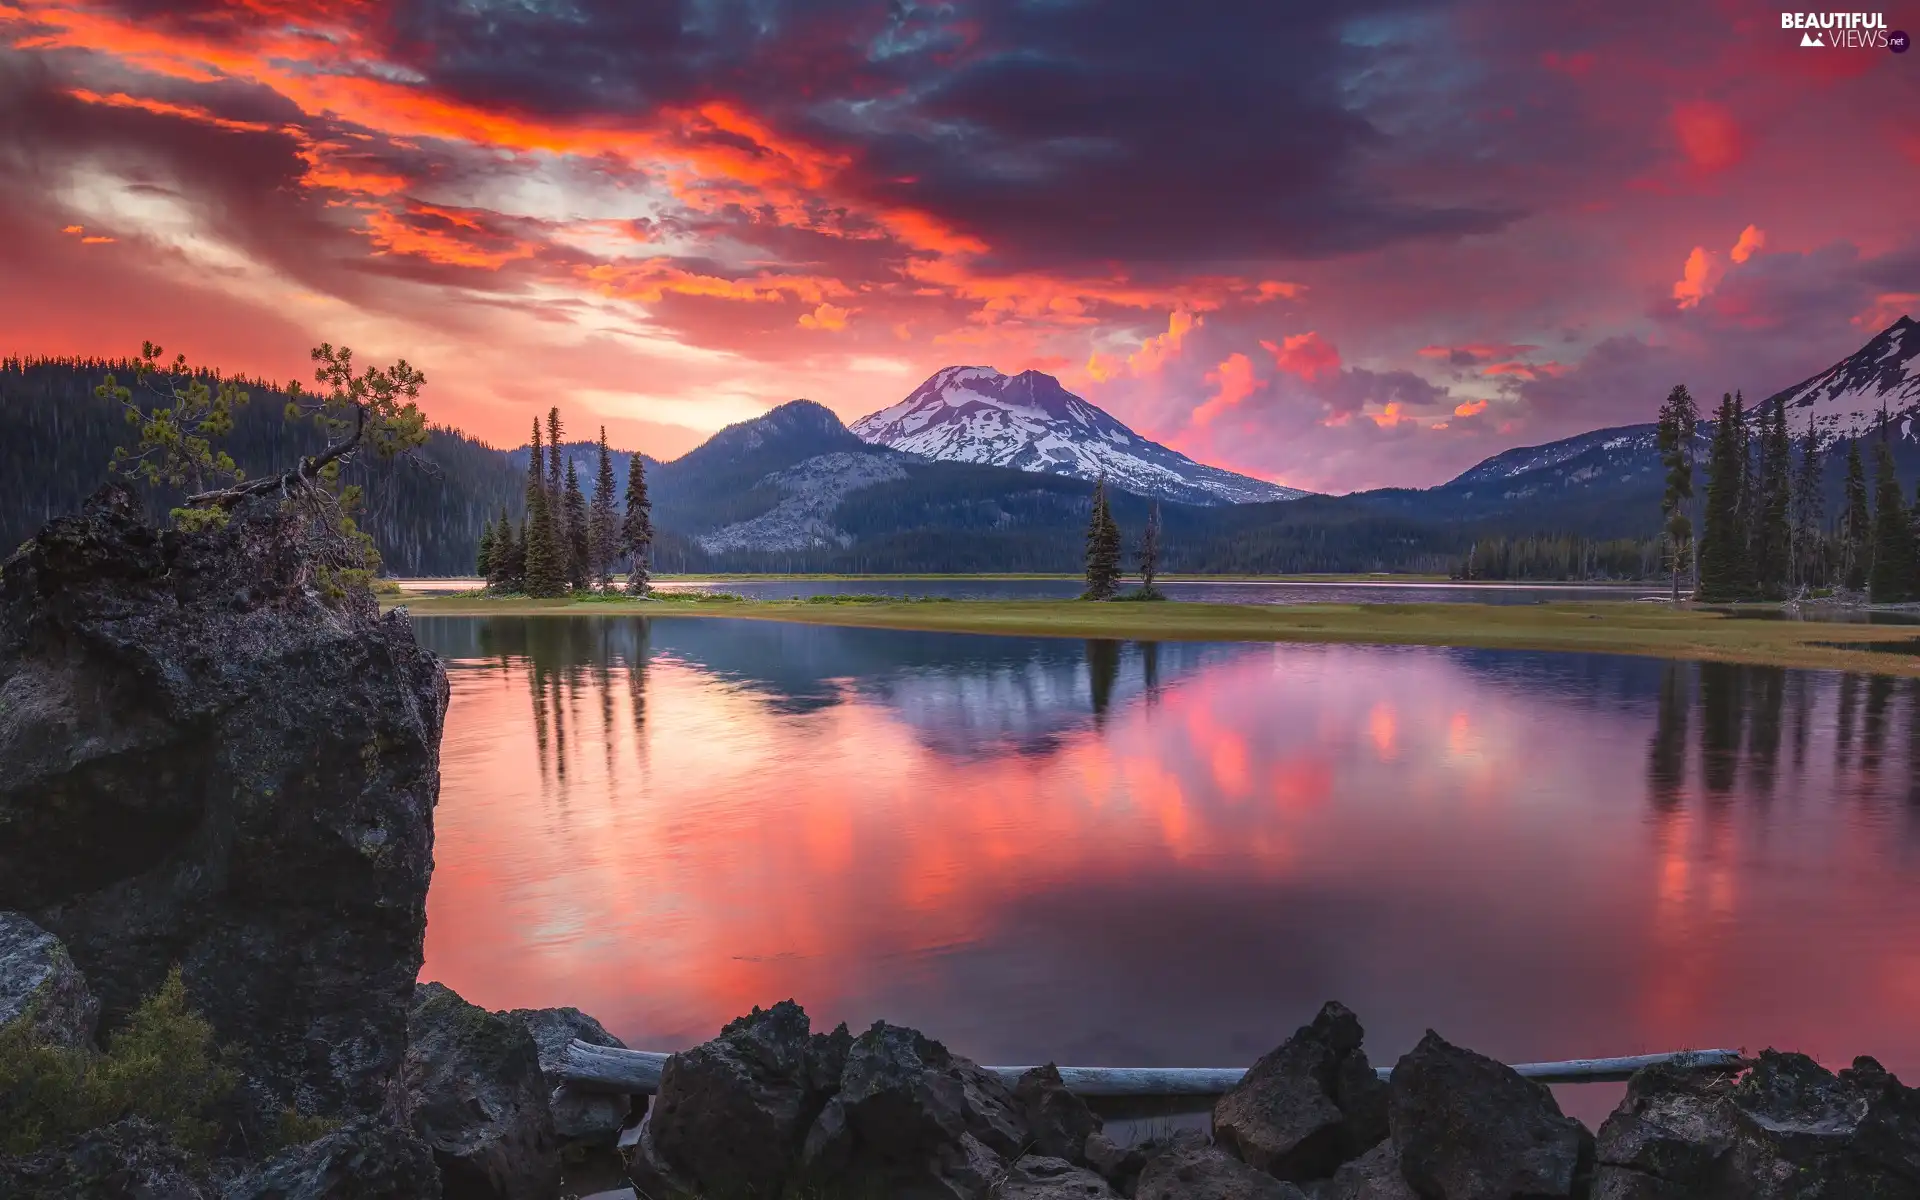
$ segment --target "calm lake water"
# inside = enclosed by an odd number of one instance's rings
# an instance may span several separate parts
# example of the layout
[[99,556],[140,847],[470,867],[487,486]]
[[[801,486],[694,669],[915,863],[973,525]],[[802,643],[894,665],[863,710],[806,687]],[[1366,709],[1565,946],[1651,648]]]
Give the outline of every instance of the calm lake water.
[[[1389,1063],[1429,1028],[1509,1062],[1694,1047],[1788,1045],[1836,1064],[1869,1052],[1909,1079],[1920,1071],[1920,705],[1913,681],[1613,657],[1443,649],[988,638],[704,618],[418,619],[422,640],[448,658],[452,682],[424,974],[491,1008],[577,1004],[637,1048],[674,1050],[708,1038],[732,1016],[791,995],[821,1023],[911,1023],[982,1062],[1245,1066],[1335,997],[1360,1012],[1375,1061]],[[1561,1089],[1581,1116],[1598,1116],[1618,1090]]]
[[[1536,585],[1363,582],[1184,581],[1159,584],[1170,600],[1238,604],[1372,603],[1455,603],[1532,604],[1553,601],[1618,600],[1663,594],[1658,585]],[[1071,599],[1081,594],[1084,584],[1070,579],[991,580],[960,577],[911,579],[855,578],[842,580],[674,580],[655,585],[663,592],[696,590],[719,592],[751,599],[797,599],[823,595],[853,594],[960,599]],[[478,578],[398,580],[405,589],[421,592],[454,592],[482,586]]]

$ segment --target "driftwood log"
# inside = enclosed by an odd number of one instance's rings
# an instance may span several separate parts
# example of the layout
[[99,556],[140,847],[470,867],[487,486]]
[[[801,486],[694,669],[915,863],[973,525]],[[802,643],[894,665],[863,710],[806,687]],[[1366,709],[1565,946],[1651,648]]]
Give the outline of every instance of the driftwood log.
[[[1244,1068],[1150,1068],[1058,1067],[1068,1091],[1088,1099],[1208,1099],[1222,1095],[1245,1076]],[[648,1096],[657,1091],[668,1054],[590,1045],[577,1040],[571,1043],[558,1073],[572,1085],[584,1089]],[[1680,1069],[1727,1069],[1740,1067],[1744,1060],[1737,1050],[1709,1049],[1620,1057],[1522,1064],[1513,1067],[1520,1075],[1544,1083],[1622,1082],[1641,1068],[1663,1063]],[[1029,1066],[985,1067],[1012,1086]],[[1378,1068],[1379,1077],[1389,1077],[1391,1068]]]

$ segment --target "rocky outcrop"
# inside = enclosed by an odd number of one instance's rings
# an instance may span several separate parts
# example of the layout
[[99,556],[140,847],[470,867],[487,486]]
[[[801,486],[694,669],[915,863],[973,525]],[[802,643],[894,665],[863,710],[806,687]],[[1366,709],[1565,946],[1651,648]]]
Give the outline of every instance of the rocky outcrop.
[[22,1159],[0,1159],[0,1195],[10,1200],[215,1200],[217,1193],[207,1180],[203,1165],[175,1145],[158,1126],[134,1116],[87,1132],[71,1142]]
[[328,1118],[399,1112],[408,1002],[421,959],[446,678],[436,658],[418,646],[403,611],[381,616],[368,590],[341,581],[338,533],[303,506],[264,500],[237,511],[223,529],[159,532],[143,523],[131,494],[109,486],[77,516],[56,519],[0,567],[0,829],[0,908],[21,910],[64,943],[113,1023],[180,965],[191,1002],[244,1063],[259,1121],[287,1108]]
[[1564,1116],[1547,1087],[1523,1078],[1507,1066],[1449,1043],[1430,1030],[1416,1048],[1398,1061],[1389,1080],[1388,1117],[1402,1175],[1419,1194],[1432,1200],[1504,1200],[1574,1196],[1581,1185],[1592,1157],[1592,1136],[1579,1122]]
[[1116,1195],[1105,1180],[1093,1172],[1060,1158],[1029,1154],[1017,1161],[992,1189],[993,1200],[1108,1200]]
[[32,1035],[38,1040],[66,1047],[84,1046],[92,1043],[100,1007],[91,994],[82,975],[58,939],[19,913],[0,912],[0,1029],[25,1020],[32,1021]]
[[1401,1173],[1397,1149],[1390,1140],[1384,1139],[1367,1153],[1341,1166],[1329,1179],[1313,1184],[1307,1189],[1313,1200],[1421,1200]]
[[285,1151],[225,1188],[220,1200],[438,1200],[442,1195],[440,1175],[428,1144],[407,1129],[372,1118],[361,1118],[311,1143]]
[[1033,1154],[1063,1160],[1077,1166],[1090,1165],[1086,1149],[1089,1137],[1101,1131],[1104,1125],[1081,1098],[1068,1091],[1056,1066],[1049,1064],[1026,1071],[1016,1083],[1012,1092],[1028,1131],[1029,1145]]
[[468,1003],[442,984],[419,984],[411,1015],[405,1078],[414,1131],[429,1145],[447,1200],[552,1200],[558,1189],[560,1170],[558,1148],[535,1041],[521,1022]]
[[1213,1115],[1215,1141],[1244,1162],[1284,1180],[1311,1180],[1325,1177],[1387,1136],[1387,1085],[1379,1080],[1361,1047],[1364,1032],[1355,1014],[1336,1002],[1331,1002],[1287,1041],[1258,1061],[1241,1081],[1216,1104]]
[[1280,1181],[1264,1171],[1240,1161],[1199,1134],[1188,1131],[1175,1136],[1170,1144],[1151,1154],[1139,1178],[1134,1200],[1306,1200],[1306,1194],[1293,1184]]
[[608,1032],[596,1019],[572,1007],[541,1009],[513,1009],[504,1015],[526,1027],[536,1044],[541,1072],[550,1092],[549,1101],[556,1135],[564,1142],[611,1146],[630,1116],[631,1100],[629,1096],[582,1090],[566,1085],[559,1074],[567,1046],[575,1039],[592,1045],[625,1048],[625,1043]]

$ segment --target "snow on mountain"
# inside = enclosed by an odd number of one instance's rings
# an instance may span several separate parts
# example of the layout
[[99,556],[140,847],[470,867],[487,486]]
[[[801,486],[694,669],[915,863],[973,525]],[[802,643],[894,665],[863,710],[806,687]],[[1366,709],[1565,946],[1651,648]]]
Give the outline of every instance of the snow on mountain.
[[951,366],[934,374],[902,402],[853,422],[851,430],[868,442],[938,460],[1001,466],[1094,479],[1104,474],[1117,487],[1142,495],[1193,504],[1213,505],[1295,499],[1307,493],[1197,462],[1165,446],[1145,439],[1099,408],[1066,391],[1054,377],[1032,370],[1010,377],[988,367]]

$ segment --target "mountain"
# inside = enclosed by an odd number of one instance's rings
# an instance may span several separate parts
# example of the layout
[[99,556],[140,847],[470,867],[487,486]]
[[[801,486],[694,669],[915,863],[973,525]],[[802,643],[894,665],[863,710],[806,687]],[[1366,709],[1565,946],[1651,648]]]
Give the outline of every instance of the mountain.
[[988,367],[953,366],[935,373],[900,403],[857,420],[851,430],[867,442],[937,460],[998,466],[1095,480],[1104,474],[1115,486],[1145,496],[1202,506],[1295,499],[1307,493],[1200,463],[1136,433],[1104,411],[1067,391],[1054,377],[1032,370],[1010,377]]
[[1903,441],[1915,438],[1914,419],[1920,412],[1920,324],[1905,315],[1868,342],[1862,349],[1826,370],[1769,398],[1787,400],[1790,423],[1799,430],[1810,416],[1824,435],[1859,436],[1871,430],[1884,413],[1891,418]]

